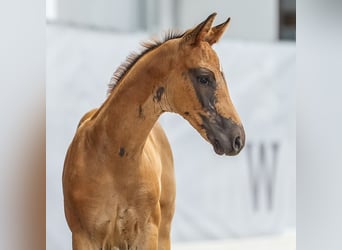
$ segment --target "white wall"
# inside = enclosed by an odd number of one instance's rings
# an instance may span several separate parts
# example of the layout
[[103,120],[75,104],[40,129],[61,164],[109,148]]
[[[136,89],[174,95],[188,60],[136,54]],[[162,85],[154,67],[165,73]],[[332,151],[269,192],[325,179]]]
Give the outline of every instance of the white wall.
[[124,1],[114,0],[47,0],[47,14],[49,18],[56,16],[55,20],[65,23],[71,23],[85,26],[89,26],[120,31],[131,31],[146,30],[154,32],[158,32],[172,28],[187,29],[203,20],[214,11],[218,13],[216,23],[223,22],[229,16],[232,18],[230,30],[224,35],[230,38],[269,41],[275,41],[278,37],[278,0],[201,0],[128,0]]
[[72,23],[80,25],[89,26],[105,29],[111,29],[121,31],[135,31],[140,29],[142,25],[141,19],[141,15],[144,11],[143,5],[144,1],[134,0],[117,1],[107,0],[57,0],[58,2],[57,6],[58,12],[58,21],[66,23]]
[[57,1],[59,0],[46,0],[46,18],[49,20],[55,20],[57,17]]
[[178,0],[178,5],[177,22],[180,28],[186,28],[197,23],[213,12],[218,12],[216,23],[225,21],[227,17],[231,16],[231,24],[229,30],[225,35],[230,38],[272,41],[277,40],[278,36],[278,0],[224,0],[226,1],[218,0],[207,0],[203,1],[193,0],[188,0],[184,1]]

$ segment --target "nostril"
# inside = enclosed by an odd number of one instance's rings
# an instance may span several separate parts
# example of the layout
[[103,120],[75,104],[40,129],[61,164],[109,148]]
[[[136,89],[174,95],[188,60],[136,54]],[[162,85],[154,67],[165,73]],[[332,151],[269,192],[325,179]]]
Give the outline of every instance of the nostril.
[[233,149],[237,152],[241,149],[242,145],[242,141],[240,137],[241,136],[238,136],[234,139],[233,144]]

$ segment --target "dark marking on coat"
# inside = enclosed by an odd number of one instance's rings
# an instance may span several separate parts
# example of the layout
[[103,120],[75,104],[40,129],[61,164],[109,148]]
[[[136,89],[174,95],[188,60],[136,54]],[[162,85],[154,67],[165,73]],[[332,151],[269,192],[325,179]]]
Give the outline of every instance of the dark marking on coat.
[[120,147],[119,153],[120,157],[123,157],[125,153],[125,149],[122,147]]
[[164,87],[159,87],[156,92],[156,94],[153,98],[153,101],[156,102],[160,102],[161,100],[161,98],[165,90]]
[[196,93],[198,99],[202,106],[202,107],[211,112],[216,112],[215,104],[217,100],[215,94],[217,85],[214,73],[210,70],[206,68],[200,68],[193,68],[189,69],[189,75]]
[[137,235],[138,231],[138,222],[136,221],[134,225],[134,231]]
[[139,118],[145,118],[143,111],[143,109],[141,105],[139,105],[139,112],[138,110],[139,114]]
[[183,114],[188,116],[189,114],[189,112],[183,112],[185,113]]

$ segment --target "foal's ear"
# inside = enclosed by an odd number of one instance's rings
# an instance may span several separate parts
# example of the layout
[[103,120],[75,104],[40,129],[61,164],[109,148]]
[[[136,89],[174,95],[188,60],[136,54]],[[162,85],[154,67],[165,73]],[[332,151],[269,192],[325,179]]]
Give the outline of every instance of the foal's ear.
[[207,17],[207,19],[198,25],[193,29],[190,30],[185,33],[182,39],[182,43],[191,45],[195,45],[199,43],[200,41],[204,41],[207,35],[210,30],[215,17],[217,14],[218,13],[214,13]]
[[230,16],[225,22],[210,29],[210,30],[207,34],[206,38],[205,38],[207,42],[211,45],[217,42],[221,37],[229,25],[230,20]]

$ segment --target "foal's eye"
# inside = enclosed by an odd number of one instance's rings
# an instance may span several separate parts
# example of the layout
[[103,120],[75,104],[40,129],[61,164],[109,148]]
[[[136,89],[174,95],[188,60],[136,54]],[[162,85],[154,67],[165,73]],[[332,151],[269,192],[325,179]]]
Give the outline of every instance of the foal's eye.
[[204,85],[209,85],[209,83],[210,81],[208,76],[198,76],[197,78],[198,82]]

